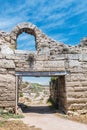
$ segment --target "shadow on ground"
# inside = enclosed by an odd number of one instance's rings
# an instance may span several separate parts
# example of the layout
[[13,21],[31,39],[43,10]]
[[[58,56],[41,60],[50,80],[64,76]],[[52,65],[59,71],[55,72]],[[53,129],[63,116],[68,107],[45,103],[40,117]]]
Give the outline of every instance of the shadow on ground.
[[49,114],[56,113],[55,109],[51,106],[28,106],[24,104],[20,104],[19,106],[21,109],[23,113],[32,113],[45,114]]

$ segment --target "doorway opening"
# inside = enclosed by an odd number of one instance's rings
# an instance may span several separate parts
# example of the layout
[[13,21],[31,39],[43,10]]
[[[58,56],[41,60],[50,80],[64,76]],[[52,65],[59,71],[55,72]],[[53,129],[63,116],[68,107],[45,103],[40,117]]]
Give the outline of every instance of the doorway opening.
[[19,94],[18,104],[20,108],[21,106],[21,108],[24,113],[28,112],[41,113],[48,113],[49,111],[50,110],[46,108],[48,108],[48,102],[50,95],[49,87],[50,77],[22,77],[22,81],[19,86],[19,87],[18,91],[19,90],[18,94],[19,92],[18,96]]
[[[39,72],[38,73],[36,72],[35,74],[35,72],[31,74],[31,72],[29,73],[27,73],[27,77],[25,73],[20,75],[19,72],[16,76],[16,87],[17,91],[16,93],[17,103],[17,107],[18,105],[22,107],[23,112],[37,112],[37,109],[39,110],[38,112],[43,113],[48,112],[48,109],[45,108],[49,107],[45,104],[48,102],[48,104],[51,103],[50,105],[56,106],[56,109],[58,109],[62,112],[66,113],[66,92],[65,81],[65,77],[64,73],[60,75],[55,76],[55,75],[53,76],[51,71],[51,73],[50,77],[46,71],[46,76],[44,71],[40,73],[41,76],[39,76]],[[54,75],[54,72],[53,73]]]

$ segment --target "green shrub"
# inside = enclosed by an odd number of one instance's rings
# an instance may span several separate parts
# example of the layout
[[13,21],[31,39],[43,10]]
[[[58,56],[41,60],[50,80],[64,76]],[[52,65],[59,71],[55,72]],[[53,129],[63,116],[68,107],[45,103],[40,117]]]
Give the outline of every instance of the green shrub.
[[19,97],[23,97],[23,92],[20,92],[19,95]]
[[59,77],[51,77],[51,82],[55,82],[58,78]]

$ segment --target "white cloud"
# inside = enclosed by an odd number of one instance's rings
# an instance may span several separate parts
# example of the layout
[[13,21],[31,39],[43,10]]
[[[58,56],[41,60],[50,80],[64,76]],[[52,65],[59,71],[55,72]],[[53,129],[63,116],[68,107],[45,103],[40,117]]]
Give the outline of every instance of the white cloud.
[[[71,32],[70,30],[69,35],[72,35],[72,29],[74,29],[80,26],[80,23],[82,24],[86,23],[87,19],[87,17],[85,17],[82,15],[79,14],[85,13],[83,14],[86,16],[87,11],[86,6],[87,8],[87,1],[78,0],[80,1],[72,0],[64,0],[62,1],[58,0],[52,1],[54,0],[49,1],[45,0],[42,1],[38,0],[39,1],[34,0],[30,1],[26,0],[24,2],[21,0],[17,1],[16,0],[16,5],[14,0],[14,5],[13,3],[11,7],[11,4],[5,3],[5,8],[7,9],[4,9],[4,4],[0,12],[0,29],[5,30],[3,31],[8,31],[12,29],[15,25],[21,22],[25,22],[29,21],[36,24],[45,32],[49,35],[48,31],[51,32],[57,28],[61,28],[63,30],[63,28],[71,29]],[[81,22],[77,22],[79,23],[73,21],[73,22],[71,25],[70,20],[70,19],[75,16],[79,15],[79,17],[80,21]],[[63,42],[65,38],[65,41],[69,39],[68,38],[66,38],[67,33],[66,36],[63,31],[62,33],[62,35],[60,39],[64,39],[62,40]],[[58,37],[57,38],[59,31],[55,32],[55,36],[52,36],[56,39],[58,39]],[[24,37],[20,39],[23,40],[27,38],[25,37]],[[3,12],[4,10],[4,14]],[[78,32],[77,30],[76,32]]]
[[23,33],[20,35],[19,36],[17,39],[17,48],[23,50],[35,50],[35,40],[34,36],[24,33]]

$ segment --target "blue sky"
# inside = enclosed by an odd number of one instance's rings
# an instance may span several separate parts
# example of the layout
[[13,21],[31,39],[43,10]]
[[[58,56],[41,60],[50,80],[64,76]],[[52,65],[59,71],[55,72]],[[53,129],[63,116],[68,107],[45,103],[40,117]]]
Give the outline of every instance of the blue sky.
[[[45,33],[49,36],[58,41],[62,42],[66,44],[75,45],[79,43],[82,38],[87,36],[87,0],[13,0],[0,0],[0,29],[8,32],[9,31],[17,24],[21,22],[31,22],[36,25]],[[35,50],[35,49],[34,37],[32,35],[32,37],[26,34],[21,34],[23,35],[20,35],[17,42],[18,46],[18,49],[25,49],[26,51],[26,48],[30,50]]]

